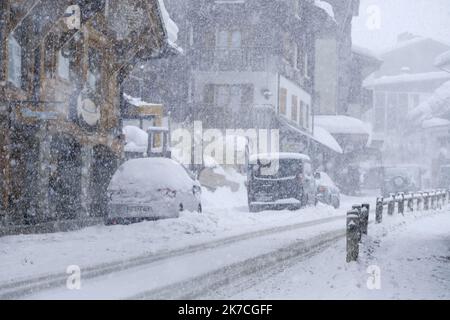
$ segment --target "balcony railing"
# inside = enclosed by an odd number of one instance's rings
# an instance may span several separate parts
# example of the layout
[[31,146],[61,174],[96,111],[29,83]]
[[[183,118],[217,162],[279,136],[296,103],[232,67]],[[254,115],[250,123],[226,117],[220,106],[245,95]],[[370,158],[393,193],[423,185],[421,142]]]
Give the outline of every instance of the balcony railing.
[[213,48],[197,48],[192,50],[192,63],[201,71],[266,71],[269,63],[272,50],[270,47],[253,47],[231,48],[224,48],[217,47]]
[[194,119],[202,122],[205,128],[229,129],[268,128],[273,128],[276,115],[274,107],[270,105],[258,105],[222,106],[207,104],[197,104],[191,106]]

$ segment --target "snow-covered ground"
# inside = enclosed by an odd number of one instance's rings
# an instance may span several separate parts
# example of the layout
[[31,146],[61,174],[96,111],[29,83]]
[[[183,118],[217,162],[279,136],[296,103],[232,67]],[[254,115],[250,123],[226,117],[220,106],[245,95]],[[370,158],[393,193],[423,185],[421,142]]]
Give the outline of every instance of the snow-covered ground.
[[184,212],[180,218],[148,222],[125,226],[96,226],[73,232],[33,235],[25,235],[11,236],[0,238],[0,283],[43,275],[65,272],[68,265],[79,265],[81,269],[102,263],[125,260],[139,256],[168,251],[232,236],[279,226],[284,226],[327,217],[343,216],[352,204],[370,201],[374,203],[374,198],[356,198],[344,197],[341,209],[337,210],[321,204],[316,207],[312,207],[296,211],[269,211],[258,213],[248,213],[245,188],[235,193],[226,188],[222,188],[213,193],[204,190],[203,197],[204,214]]
[[[282,269],[274,276],[264,281],[258,280],[257,285],[245,291],[231,296],[232,299],[388,299],[450,299],[450,211],[447,209],[441,212],[409,213],[404,216],[386,217],[382,225],[369,225],[369,236],[362,246],[359,262],[347,264],[345,260],[345,240],[340,241],[312,258]],[[368,271],[375,272],[376,276],[371,275]]]

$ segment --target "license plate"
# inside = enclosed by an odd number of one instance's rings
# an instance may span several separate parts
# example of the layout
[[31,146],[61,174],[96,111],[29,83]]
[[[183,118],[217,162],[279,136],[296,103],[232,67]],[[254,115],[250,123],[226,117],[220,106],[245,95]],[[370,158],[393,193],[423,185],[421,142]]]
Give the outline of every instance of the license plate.
[[126,206],[122,209],[126,212],[124,213],[135,213],[140,215],[144,215],[153,213],[153,209],[151,207],[145,206]]

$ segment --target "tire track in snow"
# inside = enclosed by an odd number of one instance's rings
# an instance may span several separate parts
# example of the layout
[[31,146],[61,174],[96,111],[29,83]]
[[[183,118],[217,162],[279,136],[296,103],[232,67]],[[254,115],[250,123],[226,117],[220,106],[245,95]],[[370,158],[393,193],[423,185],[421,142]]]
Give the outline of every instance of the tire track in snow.
[[[82,268],[82,279],[92,279],[117,272],[119,272],[136,267],[142,266],[172,258],[207,250],[250,239],[279,233],[289,231],[320,225],[345,219],[344,215],[331,217],[289,225],[260,230],[221,239],[201,244],[194,245],[179,249],[140,256],[133,258]],[[62,273],[54,274],[15,281],[0,284],[0,299],[16,299],[34,293],[41,291],[65,286],[69,274]],[[295,252],[295,248],[290,248]]]

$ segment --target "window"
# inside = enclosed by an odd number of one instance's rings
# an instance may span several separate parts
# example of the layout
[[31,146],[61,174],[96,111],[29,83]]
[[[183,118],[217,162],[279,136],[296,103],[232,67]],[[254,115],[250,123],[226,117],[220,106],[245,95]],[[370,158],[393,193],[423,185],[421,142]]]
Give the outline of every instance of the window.
[[306,128],[309,129],[310,123],[310,105],[308,104],[306,104],[306,110],[305,114],[306,114],[305,118],[306,118],[305,120]]
[[408,107],[409,103],[408,98],[408,94],[404,93],[400,93],[398,96],[398,114],[401,115],[406,115],[408,111]]
[[279,99],[279,112],[282,114],[286,114],[287,95],[287,89],[285,88],[280,88]]
[[411,94],[410,97],[410,105],[412,109],[417,107],[418,105],[419,107],[420,101],[420,95],[418,94]]
[[300,118],[299,116],[300,122],[300,127],[304,128],[305,127],[304,124],[304,111],[305,105],[303,101],[301,101],[300,104]]
[[398,124],[398,115],[399,117],[398,110],[398,96],[396,92],[389,92],[387,96],[387,128],[390,129],[395,129]]
[[17,41],[14,37],[10,36],[8,40],[8,80],[17,87],[20,88],[22,79],[21,75],[22,63],[22,49]]
[[230,107],[234,109],[238,109],[242,106],[250,105],[253,101],[254,89],[252,85],[245,84],[231,85],[223,85],[209,84],[205,86],[204,93],[204,103],[210,105],[214,105],[218,107]]
[[241,48],[242,44],[242,35],[241,31],[237,30],[232,31],[226,30],[220,30],[217,35],[216,42],[216,47],[223,48]]
[[70,79],[70,60],[68,57],[64,56],[62,51],[61,49],[58,53],[58,59],[57,72],[59,77],[63,79],[68,80]]
[[88,65],[88,69],[87,82],[89,87],[96,92],[101,92],[102,85],[101,82],[101,60],[102,62],[101,56],[98,50],[94,48],[89,48]]
[[231,47],[234,48],[239,48],[241,47],[241,43],[242,39],[241,32],[239,31],[233,31],[231,35]]
[[298,100],[297,96],[293,95],[292,98],[291,115],[291,120],[296,121],[294,122],[298,123]]
[[194,30],[193,26],[190,26],[189,29],[189,45],[192,46],[194,45]]
[[219,47],[223,48],[228,47],[228,31],[227,31],[222,30],[218,32],[218,34],[216,42],[216,46]]
[[305,51],[304,56],[304,65],[303,63],[304,71],[304,76],[308,78],[309,78],[309,56]]

